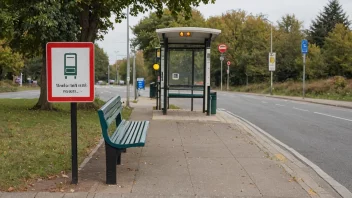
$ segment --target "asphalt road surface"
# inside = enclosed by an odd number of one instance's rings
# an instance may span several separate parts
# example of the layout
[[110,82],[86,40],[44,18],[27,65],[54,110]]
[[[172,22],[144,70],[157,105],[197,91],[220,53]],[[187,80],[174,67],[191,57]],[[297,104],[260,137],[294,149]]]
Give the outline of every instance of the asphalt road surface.
[[[218,100],[217,107],[225,109],[246,119],[297,151],[317,165],[328,174],[351,191],[352,191],[352,110],[348,109],[295,101],[236,93],[218,92]],[[125,86],[114,87],[110,86],[103,86],[101,87],[96,87],[96,94],[105,101],[119,93],[125,99],[127,91]],[[39,96],[39,91],[24,91],[26,92],[4,93],[0,94],[0,98],[34,98]],[[183,108],[190,109],[191,105],[191,99],[170,99],[170,104],[174,104]],[[195,103],[194,110],[202,110],[202,99],[194,99]],[[141,91],[141,95],[148,97],[149,93],[149,89]],[[134,95],[131,94],[131,101]]]

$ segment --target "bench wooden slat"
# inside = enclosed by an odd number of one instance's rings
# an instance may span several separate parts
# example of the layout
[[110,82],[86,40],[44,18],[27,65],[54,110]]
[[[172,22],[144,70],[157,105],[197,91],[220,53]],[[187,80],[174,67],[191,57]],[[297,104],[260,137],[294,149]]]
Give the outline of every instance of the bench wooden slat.
[[137,132],[136,131],[136,127],[138,122],[133,122],[133,125],[127,129],[126,133],[128,133],[128,137],[127,135],[126,138],[123,139],[122,144],[128,144],[132,138],[133,137],[133,133]]
[[141,121],[137,121],[135,130],[134,130],[132,138],[129,140],[128,141],[129,144],[133,144],[137,141],[135,140],[138,139],[138,135],[140,130],[140,127],[142,123]]
[[131,123],[132,122],[126,121],[126,123],[120,131],[116,131],[121,134],[118,135],[118,138],[113,142],[116,144],[120,144],[121,141],[124,137],[125,139],[126,133],[127,130],[126,129],[130,127]]
[[142,143],[141,147],[142,145],[143,147],[146,141],[147,129],[148,131],[149,125],[149,121],[145,121],[144,124],[144,126],[142,134],[140,140],[138,141]]
[[110,138],[113,143],[119,142],[118,141],[119,137],[120,139],[123,138],[125,130],[124,129],[128,124],[129,126],[129,122],[124,120],[123,120],[118,127],[114,132],[113,136]]
[[111,116],[110,116],[107,118],[105,118],[108,125],[110,125],[115,119],[118,114],[121,113],[122,109],[123,109],[122,106],[122,102],[121,105],[118,109],[114,110],[116,111],[111,111]]
[[141,121],[140,125],[138,129],[138,132],[135,139],[133,143],[140,143],[141,137],[142,136],[145,125],[145,121]]

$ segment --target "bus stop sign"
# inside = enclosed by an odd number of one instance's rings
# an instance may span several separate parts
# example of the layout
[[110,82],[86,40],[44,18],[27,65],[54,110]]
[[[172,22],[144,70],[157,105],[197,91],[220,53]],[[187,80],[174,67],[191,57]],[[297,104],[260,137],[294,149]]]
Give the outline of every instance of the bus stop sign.
[[49,42],[46,47],[47,49],[47,90],[48,88],[47,98],[49,102],[94,102],[94,44],[89,42]]

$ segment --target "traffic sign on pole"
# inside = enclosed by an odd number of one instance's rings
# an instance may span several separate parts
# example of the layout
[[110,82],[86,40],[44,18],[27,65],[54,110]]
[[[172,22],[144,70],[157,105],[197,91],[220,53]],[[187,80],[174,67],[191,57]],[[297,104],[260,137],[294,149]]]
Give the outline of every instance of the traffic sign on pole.
[[269,71],[275,71],[276,67],[276,53],[269,53]]
[[71,102],[71,156],[72,184],[78,184],[78,162],[77,129],[77,102],[90,102],[94,101],[94,44],[90,42],[49,42],[46,47],[47,63],[46,68],[47,66],[47,100],[50,102]]
[[307,54],[308,52],[308,41],[306,40],[302,40],[301,46],[301,50],[302,54]]
[[221,53],[225,53],[227,50],[227,45],[225,44],[220,44],[218,47],[219,52]]
[[227,65],[230,66],[231,64],[231,62],[229,61],[227,61]]
[[94,101],[94,44],[89,42],[49,42],[46,47],[47,47],[47,85],[48,89],[47,98],[49,102],[90,102]]

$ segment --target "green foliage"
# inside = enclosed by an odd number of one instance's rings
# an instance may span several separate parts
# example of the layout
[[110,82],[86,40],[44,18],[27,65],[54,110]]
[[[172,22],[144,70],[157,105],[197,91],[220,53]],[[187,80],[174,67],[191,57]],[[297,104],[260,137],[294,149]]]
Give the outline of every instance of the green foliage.
[[109,59],[108,56],[105,51],[96,44],[95,45],[95,79],[96,83],[98,80],[106,80],[107,82],[107,76],[109,63]]
[[17,75],[19,74],[21,69],[24,65],[24,62],[21,55],[20,54],[13,51],[5,42],[0,40],[0,80],[7,78],[8,79],[12,79],[12,75]]
[[346,27],[350,27],[350,22],[348,19],[348,17],[342,8],[342,6],[339,2],[338,0],[330,0],[327,6],[325,6],[323,10],[312,23],[309,33],[310,33],[311,42],[315,44],[321,48],[324,44],[325,39],[331,31],[335,28],[336,24],[342,24]]
[[189,15],[185,12],[181,12],[177,17],[173,17],[173,12],[165,8],[162,17],[158,17],[158,12],[153,12],[147,17],[143,19],[135,26],[131,29],[136,37],[132,42],[133,46],[137,47],[139,49],[143,50],[145,64],[147,69],[148,75],[149,76],[148,80],[155,80],[155,72],[152,67],[155,62],[155,48],[159,46],[159,41],[157,35],[155,31],[157,29],[171,27],[178,27],[182,26],[191,27],[205,27],[205,20],[201,13],[196,10],[192,10],[192,20],[186,20],[185,16]]
[[277,61],[276,62],[277,68],[275,72],[275,77],[277,81],[282,82],[288,79],[296,80],[301,78],[302,64],[297,64],[297,59],[302,59],[301,52],[301,41],[304,37],[301,30],[302,26],[302,22],[298,21],[298,19],[293,15],[285,15],[278,23],[278,29],[274,38],[274,50],[277,54],[276,57]]
[[9,92],[16,92],[18,89],[18,87],[13,84],[12,81],[8,80],[4,81],[0,81],[0,93]]
[[324,47],[324,54],[325,60],[328,65],[328,76],[344,76],[348,78],[352,78],[352,32],[343,25],[338,23],[335,28],[329,35],[326,39]]
[[[137,51],[136,56],[136,78],[140,78],[139,77],[147,79],[147,81],[151,80],[146,78],[148,78],[148,70],[147,66],[149,66],[145,64],[142,51]],[[118,65],[119,67],[119,75],[120,79],[125,81],[126,84],[127,82],[126,83],[127,75],[127,59],[122,59],[124,60],[119,61]],[[130,72],[131,70],[130,76],[132,80],[132,77],[133,57],[131,57],[130,60]],[[115,66],[111,67],[114,68]],[[132,82],[133,81],[129,82],[132,83]]]

